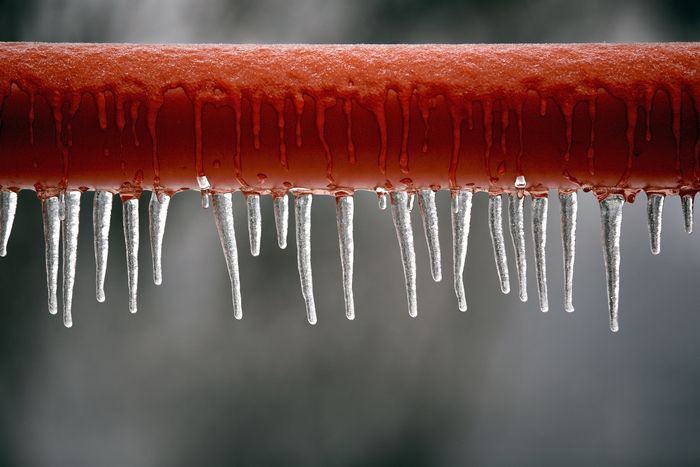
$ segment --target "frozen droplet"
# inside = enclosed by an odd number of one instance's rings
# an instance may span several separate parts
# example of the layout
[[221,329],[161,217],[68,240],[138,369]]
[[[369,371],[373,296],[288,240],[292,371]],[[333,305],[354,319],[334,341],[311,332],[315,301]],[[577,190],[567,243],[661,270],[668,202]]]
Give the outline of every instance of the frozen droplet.
[[81,191],[67,191],[64,197],[65,207],[64,219],[62,225],[63,249],[63,322],[65,327],[71,327],[73,323],[72,318],[72,300],[77,259],[77,253],[79,229],[79,219]]
[[288,222],[289,213],[288,204],[288,198],[286,194],[281,196],[275,196],[273,199],[273,207],[275,223],[277,234],[278,245],[281,249],[285,249],[287,246]]
[[199,189],[200,187],[201,199],[201,205],[204,209],[208,209],[210,205],[211,199],[211,192],[210,194],[211,185],[206,176],[202,175],[203,176],[197,176],[196,179]]
[[442,276],[441,269],[441,254],[439,241],[438,218],[437,210],[435,200],[435,192],[431,189],[421,190],[419,194],[419,206],[423,222],[424,231],[427,244],[431,268],[431,272],[433,279],[437,282],[441,281]]
[[548,198],[544,197],[539,197],[532,200],[532,226],[535,254],[535,266],[537,281],[540,310],[543,312],[548,312],[548,298],[546,268],[546,238]]
[[104,287],[108,257],[109,243],[109,234],[113,201],[113,193],[106,191],[96,191],[93,202],[93,222],[94,248],[96,271],[96,298],[98,302],[105,302],[105,297]]
[[576,231],[577,217],[577,196],[576,192],[564,192],[559,194],[560,206],[560,213],[564,269],[565,275],[564,279],[565,283],[565,310],[568,312],[574,312],[573,299],[573,272],[575,257]]
[[6,256],[7,252],[7,246],[14,222],[17,204],[17,193],[10,191],[0,191],[0,257]]
[[619,329],[618,318],[619,293],[620,271],[620,243],[623,207],[625,200],[623,196],[618,194],[613,194],[600,201],[600,207],[603,241],[603,251],[607,283],[607,288],[609,308],[610,330],[616,333]]
[[149,204],[149,232],[152,257],[153,278],[154,284],[158,285],[162,284],[162,246],[169,205],[171,197],[164,193],[160,193],[152,192]]
[[211,193],[207,190],[203,190],[201,193],[201,207],[204,209],[209,209],[211,202]]
[[399,244],[405,279],[409,314],[412,318],[417,316],[416,281],[416,265],[415,258],[413,234],[410,215],[409,202],[409,195],[405,192],[391,192],[392,210],[392,214]]
[[514,185],[516,188],[521,189],[525,188],[527,184],[525,177],[522,175],[520,175],[516,177],[516,179]]
[[48,307],[50,314],[56,314],[58,309],[57,302],[57,291],[59,260],[60,225],[59,210],[59,197],[54,196],[42,200],[42,215],[45,245],[45,258],[47,277],[48,303]]
[[519,286],[519,299],[524,302],[528,300],[527,291],[526,269],[527,271],[524,217],[524,196],[520,196],[516,193],[510,195],[509,212],[509,220],[510,232],[514,249]]
[[295,197],[295,220],[296,226],[297,260],[303,298],[305,302],[308,322],[314,326],[317,320],[313,290],[311,258],[311,216],[312,194],[300,194]]
[[381,188],[378,188],[374,191],[376,191],[378,199],[378,205],[379,209],[384,210],[386,209],[387,205],[387,194],[385,190]]
[[343,286],[346,316],[349,320],[355,319],[353,288],[353,270],[354,252],[353,229],[354,205],[354,200],[352,196],[339,196],[336,201],[336,216],[341,262]]
[[466,259],[470,226],[473,193],[469,190],[452,191],[451,210],[452,231],[453,243],[453,267],[454,287],[458,302],[459,311],[467,311],[467,303],[463,280],[463,275]]
[[139,202],[138,198],[133,198],[126,200],[123,204],[123,226],[126,250],[128,289],[129,294],[128,303],[130,313],[137,313],[138,262],[139,236]]
[[491,235],[495,261],[501,289],[504,294],[508,294],[510,290],[509,276],[504,238],[502,226],[502,195],[490,195],[489,200],[489,211],[488,211],[490,235]]
[[260,198],[260,194],[250,194],[246,196],[249,240],[251,254],[257,257],[260,253],[261,229],[261,221]]
[[658,194],[653,194],[648,196],[647,211],[648,224],[650,239],[650,245],[652,254],[657,255],[660,253],[660,247],[662,224],[664,200],[665,196]]
[[684,224],[686,233],[691,234],[693,230],[693,221],[694,199],[694,195],[683,195],[681,198],[682,205],[682,209],[684,220]]
[[232,302],[234,312],[234,316],[237,320],[242,318],[242,311],[238,257],[233,214],[232,197],[230,193],[213,194],[213,213],[218,234],[223,251],[231,285]]

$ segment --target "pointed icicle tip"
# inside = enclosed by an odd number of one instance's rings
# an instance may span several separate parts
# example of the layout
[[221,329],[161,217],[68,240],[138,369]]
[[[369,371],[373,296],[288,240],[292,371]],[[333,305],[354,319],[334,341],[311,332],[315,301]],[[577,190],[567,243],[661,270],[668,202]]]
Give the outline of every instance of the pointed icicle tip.
[[77,259],[77,253],[79,229],[79,219],[81,191],[69,191],[64,195],[65,205],[64,219],[62,225],[63,249],[63,322],[66,328],[71,328],[73,323],[72,316],[72,301]]
[[683,195],[681,198],[685,230],[687,234],[691,234],[693,230],[694,195]]
[[441,255],[439,239],[438,218],[437,209],[435,199],[435,193],[432,189],[420,190],[419,197],[419,206],[423,224],[425,237],[427,243],[432,277],[435,282],[440,282],[442,278],[441,263]]
[[518,192],[510,195],[509,212],[509,220],[510,232],[515,255],[519,287],[519,299],[523,302],[528,301],[527,288],[527,282],[526,278],[527,274],[526,248],[525,239],[524,210],[524,196],[519,196]]
[[260,252],[261,230],[261,221],[260,198],[260,194],[250,194],[246,196],[247,211],[250,251],[252,256],[259,256]]
[[560,207],[561,235],[562,235],[563,258],[565,278],[565,312],[574,312],[573,299],[573,271],[575,259],[576,228],[577,218],[577,194],[574,192],[559,193]]
[[311,216],[312,194],[300,194],[295,197],[295,213],[297,252],[297,259],[302,293],[305,303],[308,322],[312,325],[317,324],[317,319],[313,289],[311,259]]
[[413,235],[409,205],[409,195],[405,192],[391,192],[392,215],[399,244],[403,267],[405,280],[409,314],[412,318],[417,316],[416,277],[416,266]]
[[47,276],[48,308],[50,314],[55,315],[58,309],[57,300],[57,291],[59,260],[60,222],[59,212],[60,208],[60,202],[58,197],[54,196],[42,200],[42,215],[45,246],[45,259]]
[[603,253],[605,265],[609,310],[610,331],[616,332],[619,330],[618,317],[620,272],[620,243],[623,207],[625,200],[623,196],[618,194],[613,194],[600,201],[600,209],[602,229],[603,245]]
[[653,194],[648,196],[647,211],[648,225],[650,240],[651,253],[657,256],[660,252],[660,246],[662,225],[663,211],[665,196],[658,194]]
[[162,246],[168,211],[171,197],[164,193],[152,192],[149,204],[149,234],[152,260],[153,280],[155,285],[162,285]]
[[452,191],[451,221],[452,227],[453,249],[453,267],[454,289],[457,297],[459,311],[467,311],[467,303],[463,279],[463,274],[465,266],[470,226],[473,193],[468,190]]
[[231,291],[234,317],[239,320],[242,318],[242,307],[240,287],[240,279],[237,248],[234,223],[232,200],[232,195],[229,193],[216,193],[212,197],[214,219],[220,241],[222,247],[231,285]]
[[507,294],[510,292],[509,274],[506,253],[505,244],[502,226],[502,195],[490,195],[489,200],[489,209],[488,213],[490,234],[491,236],[495,262],[502,293]]
[[136,198],[126,200],[123,204],[123,227],[126,249],[128,288],[129,297],[128,300],[129,310],[132,314],[137,312],[138,263],[139,237],[139,200]]
[[96,298],[98,302],[105,302],[105,297],[104,287],[108,257],[109,243],[109,234],[113,201],[113,193],[105,191],[96,191],[93,202],[93,222],[94,248],[96,271]]
[[353,288],[353,271],[354,251],[353,228],[354,206],[354,200],[352,196],[342,196],[337,198],[336,203],[336,216],[339,244],[345,305],[346,316],[350,321],[355,319]]
[[277,239],[279,248],[284,249],[287,247],[288,225],[289,210],[288,205],[288,197],[286,194],[281,196],[275,196],[273,199],[273,207],[275,223],[277,234]]
[[0,191],[0,257],[5,257],[7,253],[7,246],[11,233],[15,217],[18,197],[16,192],[8,191]]
[[548,297],[546,271],[546,237],[547,219],[548,199],[545,197],[532,199],[532,226],[535,254],[535,265],[537,280],[540,310],[543,312],[548,312]]

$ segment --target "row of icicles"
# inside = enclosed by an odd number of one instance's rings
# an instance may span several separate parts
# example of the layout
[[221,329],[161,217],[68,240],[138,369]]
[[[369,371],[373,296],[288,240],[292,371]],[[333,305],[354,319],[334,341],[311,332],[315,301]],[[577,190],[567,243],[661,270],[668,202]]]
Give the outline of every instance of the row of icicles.
[[[58,308],[57,298],[59,259],[59,241],[62,236],[63,270],[63,322],[66,327],[72,327],[72,298],[76,267],[81,191],[67,191],[42,200],[42,214],[44,230],[49,312],[56,315]],[[389,196],[403,265],[410,316],[417,317],[416,282],[416,264],[411,216],[416,193],[428,247],[432,278],[438,282],[442,277],[435,191],[429,189],[412,192],[387,192],[378,188],[379,208],[386,209]],[[502,221],[504,196],[509,196],[509,225],[516,261],[520,301],[526,301],[526,256],[524,214],[525,179],[521,175],[515,182],[516,193],[510,194],[490,194],[488,211],[489,226],[501,292],[510,293],[510,283]],[[600,207],[611,331],[618,331],[620,239],[623,206],[626,199],[621,195],[613,194],[600,201]],[[207,208],[211,204],[231,283],[234,317],[242,318],[238,257],[231,193],[210,193],[207,177],[199,177],[198,182],[202,190],[202,205]],[[292,189],[294,200],[298,267],[308,322],[313,325],[317,320],[313,291],[311,263],[311,215],[312,195],[305,191]],[[467,311],[467,306],[463,278],[470,227],[473,190],[452,190],[451,208],[454,287],[460,311]],[[352,285],[354,249],[353,234],[353,196],[337,196],[336,209],[346,315],[351,321],[355,317]],[[113,196],[111,192],[97,191],[94,198],[93,213],[94,244],[96,267],[96,297],[99,302],[105,301],[104,286],[108,254],[108,242]],[[573,312],[572,288],[576,233],[577,192],[559,192],[565,279],[565,311]],[[139,241],[138,197],[123,201],[123,225],[126,247],[130,313],[137,312],[138,253]],[[532,230],[535,252],[535,265],[540,310],[548,312],[548,300],[545,253],[548,197],[534,197],[532,204]],[[153,193],[149,203],[149,225],[154,284],[162,283],[161,251],[170,198],[166,193]],[[0,256],[5,256],[17,206],[17,192],[0,191]],[[652,254],[659,254],[664,195],[650,194],[648,198],[648,221]],[[261,231],[260,194],[246,194],[250,249],[253,256],[259,255]],[[288,212],[288,196],[274,196],[273,204],[279,248],[287,248]],[[693,196],[683,195],[682,204],[686,232],[691,233],[693,224]]]

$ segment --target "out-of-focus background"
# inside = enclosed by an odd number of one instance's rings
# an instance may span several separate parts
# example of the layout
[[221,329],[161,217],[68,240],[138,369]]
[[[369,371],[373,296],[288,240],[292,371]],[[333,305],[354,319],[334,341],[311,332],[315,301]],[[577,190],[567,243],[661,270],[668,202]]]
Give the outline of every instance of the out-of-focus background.
[[[470,310],[460,314],[452,290],[448,193],[438,195],[445,280],[431,282],[419,216],[414,212],[418,265],[419,317],[408,318],[398,248],[389,211],[378,211],[374,193],[356,195],[356,321],[344,317],[333,199],[317,197],[313,206],[313,264],[319,324],[308,326],[299,288],[293,240],[284,252],[276,247],[270,198],[264,200],[262,255],[255,259],[248,254],[243,199],[235,197],[245,319],[233,320],[226,270],[210,212],[200,208],[197,193],[179,194],[173,200],[164,243],[164,284],[152,286],[145,193],[141,213],[139,314],[128,314],[120,208],[114,211],[105,304],[95,302],[91,217],[92,194],[84,195],[72,330],[47,313],[40,205],[33,192],[23,192],[7,256],[0,263],[0,464],[41,466],[306,465],[697,465],[700,461],[700,290],[700,234],[684,234],[678,197],[667,199],[661,257],[649,254],[644,195],[625,209],[622,241],[621,332],[609,332],[598,211],[593,196],[581,194],[573,314],[563,312],[561,250],[556,197],[550,203],[547,253],[551,312],[544,314],[538,310],[529,230],[529,303],[499,293],[486,220],[485,195],[476,196],[465,280]],[[247,0],[235,1],[169,0],[116,1],[0,0],[1,40],[152,42],[544,42],[697,40],[700,36],[700,3],[694,1],[392,0]]]

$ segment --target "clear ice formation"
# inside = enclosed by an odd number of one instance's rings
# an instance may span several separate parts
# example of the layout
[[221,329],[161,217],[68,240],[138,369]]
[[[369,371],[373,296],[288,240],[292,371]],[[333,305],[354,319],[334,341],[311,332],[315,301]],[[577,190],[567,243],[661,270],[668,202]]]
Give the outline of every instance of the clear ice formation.
[[59,260],[60,222],[60,202],[58,197],[55,196],[42,199],[42,215],[45,245],[45,256],[47,279],[48,301],[48,309],[50,314],[56,314],[58,309],[57,300],[57,291]]
[[212,204],[215,223],[222,248],[230,280],[233,310],[235,319],[242,319],[242,311],[240,285],[240,279],[237,247],[235,233],[232,201],[232,197],[231,193],[218,193],[213,195]]
[[127,274],[128,286],[128,302],[129,310],[132,314],[137,312],[138,265],[139,235],[139,200],[136,198],[132,198],[123,202],[123,227],[126,249]]
[[502,199],[504,198],[500,195],[489,195],[489,202],[488,212],[489,222],[489,226],[497,272],[499,278],[500,286],[502,293],[507,294],[510,292],[509,274],[506,253],[505,244],[502,226]]
[[576,228],[577,218],[577,194],[574,192],[564,192],[559,194],[560,208],[561,234],[562,238],[565,288],[564,294],[565,298],[565,312],[574,312],[573,299],[573,271],[575,259]]
[[691,234],[693,230],[693,219],[694,201],[693,196],[689,195],[683,195],[681,198],[682,205],[682,209],[684,220],[684,225],[686,233]]
[[514,249],[516,262],[516,268],[518,276],[519,290],[519,297],[522,302],[526,302],[528,298],[527,293],[526,268],[527,270],[526,260],[525,231],[524,212],[524,196],[520,193],[510,194],[509,213],[510,232]]
[[353,278],[354,244],[353,235],[354,200],[352,196],[339,196],[336,201],[336,216],[342,272],[342,277],[345,305],[346,316],[350,321],[355,319],[354,303],[353,288],[352,290]]
[[442,280],[441,263],[441,256],[439,240],[438,217],[435,199],[435,192],[431,189],[421,190],[419,194],[419,206],[423,223],[425,236],[428,247],[429,258],[431,267],[431,274],[434,281],[438,282]]
[[75,274],[77,259],[77,253],[79,229],[79,219],[81,191],[67,191],[64,196],[64,218],[62,222],[63,252],[63,320],[64,326],[68,328],[72,327],[73,322],[72,317],[72,299],[75,280]]
[[149,204],[149,233],[152,258],[153,280],[155,285],[162,285],[162,246],[167,217],[168,210],[171,197],[164,193],[152,192]]
[[111,221],[111,215],[114,195],[110,192],[106,191],[97,191],[94,196],[93,205],[93,223],[94,247],[96,271],[96,298],[98,302],[105,302],[105,296],[104,287],[108,257],[109,241],[109,232]]
[[284,249],[287,247],[288,226],[289,209],[288,204],[288,195],[283,195],[281,196],[274,196],[273,201],[273,206],[275,223],[279,248]]
[[386,210],[387,206],[387,200],[388,196],[386,191],[384,189],[378,188],[374,191],[376,191],[378,198],[378,205],[379,209],[384,210]]
[[0,191],[0,257],[6,256],[7,252],[7,246],[14,222],[17,204],[17,193],[10,191]]
[[412,317],[417,317],[416,276],[416,264],[409,203],[409,195],[405,192],[391,192],[392,215],[399,244],[404,273],[405,279],[409,315]]
[[304,193],[296,195],[295,202],[296,238],[297,246],[297,259],[301,285],[302,294],[305,302],[308,322],[312,325],[316,325],[317,319],[313,289],[311,259],[311,215],[312,195]]
[[532,199],[532,226],[535,254],[535,265],[538,289],[539,304],[541,312],[547,312],[549,308],[548,305],[548,298],[546,272],[546,236],[547,218],[548,200],[545,196]]
[[605,266],[607,290],[608,294],[610,329],[614,332],[619,331],[618,316],[620,272],[620,245],[621,229],[623,208],[625,200],[623,196],[618,194],[613,194],[600,201],[600,211],[602,228],[603,244],[603,251]]
[[463,274],[465,266],[470,228],[473,192],[469,190],[452,191],[451,206],[451,216],[453,247],[453,263],[454,289],[457,297],[459,311],[467,311],[467,303],[463,281]]
[[249,240],[251,255],[254,256],[259,256],[260,252],[261,230],[260,194],[250,194],[246,196],[248,223]]
[[648,224],[650,239],[650,246],[652,254],[657,255],[660,253],[660,246],[662,225],[663,211],[665,196],[658,194],[652,194],[648,196],[647,209]]

